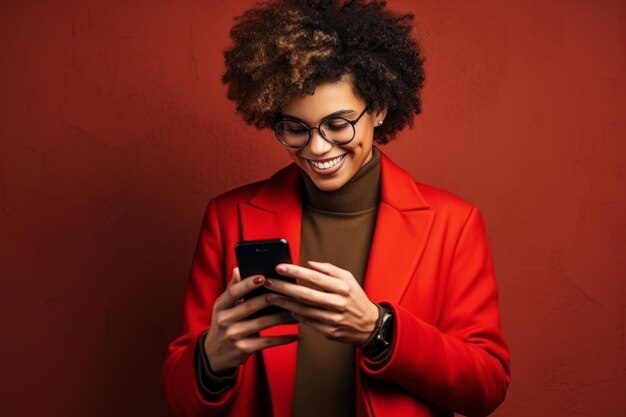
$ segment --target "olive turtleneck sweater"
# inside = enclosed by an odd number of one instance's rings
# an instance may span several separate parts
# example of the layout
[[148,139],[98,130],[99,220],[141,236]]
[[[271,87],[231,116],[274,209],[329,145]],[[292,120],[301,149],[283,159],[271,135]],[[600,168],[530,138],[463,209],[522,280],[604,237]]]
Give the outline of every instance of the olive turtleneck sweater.
[[[362,285],[366,269],[380,195],[379,189],[380,157],[378,151],[374,147],[372,157],[347,184],[338,190],[331,192],[320,191],[304,172],[303,208],[300,261],[304,267],[309,260],[331,263],[352,273],[356,280]],[[323,416],[328,417],[355,417],[355,365],[355,346],[328,340],[309,327],[300,326],[299,334],[293,413],[293,417]]]

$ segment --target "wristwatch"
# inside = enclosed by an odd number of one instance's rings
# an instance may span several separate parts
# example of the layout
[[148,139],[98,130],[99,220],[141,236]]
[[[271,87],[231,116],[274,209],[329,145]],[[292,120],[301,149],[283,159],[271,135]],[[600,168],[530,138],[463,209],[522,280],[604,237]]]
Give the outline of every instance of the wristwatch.
[[367,357],[373,360],[379,360],[386,354],[391,345],[393,338],[394,322],[394,318],[392,310],[379,304],[377,304],[379,311],[379,316],[374,330],[364,344],[359,347]]

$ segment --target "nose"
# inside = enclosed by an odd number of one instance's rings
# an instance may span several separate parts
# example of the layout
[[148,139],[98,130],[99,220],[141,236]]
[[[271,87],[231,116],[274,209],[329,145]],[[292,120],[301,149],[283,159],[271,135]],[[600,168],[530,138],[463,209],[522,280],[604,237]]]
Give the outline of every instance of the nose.
[[334,145],[330,143],[323,138],[319,129],[315,128],[316,129],[311,129],[311,138],[308,146],[311,152],[316,155],[322,155],[330,151],[333,146]]

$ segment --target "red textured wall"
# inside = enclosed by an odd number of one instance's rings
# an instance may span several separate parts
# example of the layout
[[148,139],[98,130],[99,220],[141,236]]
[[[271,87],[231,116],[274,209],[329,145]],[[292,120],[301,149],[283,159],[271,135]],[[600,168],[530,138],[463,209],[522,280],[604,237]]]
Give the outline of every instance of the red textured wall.
[[[267,176],[289,160],[270,134],[243,125],[221,86],[222,56],[232,19],[253,1],[60,1],[3,1],[0,8],[0,314],[1,343],[0,416],[170,416],[159,389],[159,372],[166,345],[177,333],[183,289],[204,206],[210,197],[235,186]],[[427,58],[428,84],[424,93],[424,112],[414,126],[384,150],[418,179],[448,189],[481,207],[488,226],[500,286],[504,330],[512,346],[513,380],[507,400],[496,416],[624,416],[626,384],[626,197],[625,193],[626,137],[626,3],[622,1],[422,1],[390,1],[391,7],[414,11]]]

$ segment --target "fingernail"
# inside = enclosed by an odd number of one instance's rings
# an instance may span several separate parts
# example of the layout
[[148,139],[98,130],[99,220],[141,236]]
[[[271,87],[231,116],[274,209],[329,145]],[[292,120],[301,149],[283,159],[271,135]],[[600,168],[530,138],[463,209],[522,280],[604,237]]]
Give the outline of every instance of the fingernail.
[[270,286],[272,285],[272,281],[269,279],[265,279],[265,286]]
[[254,284],[258,284],[256,285],[263,283],[264,279],[264,277],[262,276],[256,276],[253,280]]
[[271,303],[277,298],[273,295],[268,295],[267,297],[266,295],[266,301],[269,303]]
[[276,271],[279,273],[285,273],[287,271],[287,267],[284,265],[279,265],[276,267]]

